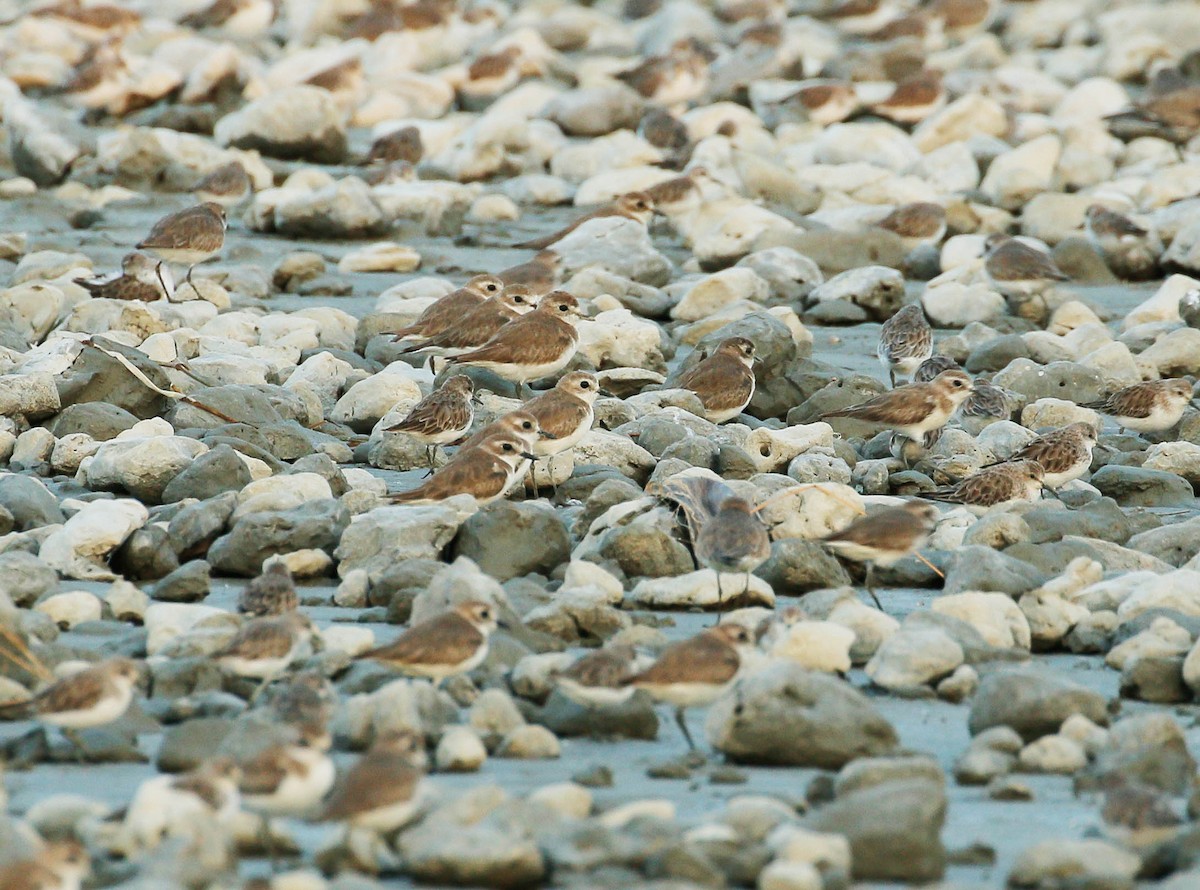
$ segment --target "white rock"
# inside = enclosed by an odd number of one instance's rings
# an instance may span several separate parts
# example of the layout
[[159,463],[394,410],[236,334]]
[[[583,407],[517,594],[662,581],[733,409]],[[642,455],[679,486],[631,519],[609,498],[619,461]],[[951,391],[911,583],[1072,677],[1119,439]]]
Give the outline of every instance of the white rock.
[[[822,538],[845,527],[865,512],[864,502],[861,495],[848,485],[830,483],[818,485],[800,485],[788,487],[793,494],[774,501],[764,507],[759,514],[771,529],[773,539],[800,538],[810,540]],[[776,486],[766,497],[770,497],[787,486]]]
[[1015,210],[1040,193],[1051,190],[1054,172],[1062,150],[1062,143],[1056,135],[1046,135],[1031,140],[996,158],[991,164],[980,186],[982,192],[990,197],[999,206]]
[[108,567],[108,558],[128,537],[132,532],[145,524],[149,517],[148,509],[137,501],[129,499],[115,499],[88,502],[63,525],[50,533],[41,544],[39,557],[66,578],[89,580],[110,580],[116,577]]
[[339,393],[355,369],[350,363],[327,352],[320,352],[311,356],[296,368],[283,384],[286,389],[298,390],[304,385],[317,394],[325,411],[330,411],[337,401]]
[[145,609],[145,626],[147,633],[147,655],[154,656],[177,639],[198,630],[206,628],[235,630],[240,623],[239,617],[225,610],[214,607],[194,604],[154,602]]
[[482,741],[472,730],[464,726],[450,726],[439,740],[435,753],[434,760],[439,772],[477,772],[487,759],[487,753]]
[[276,476],[250,482],[238,494],[238,503],[234,513],[234,518],[257,512],[290,509],[311,500],[328,499],[334,497],[328,481],[317,473],[303,472]]
[[902,274],[896,270],[883,266],[867,266],[853,269],[840,273],[817,287],[810,293],[810,299],[815,302],[835,300],[847,300],[883,317],[889,316],[901,305],[904,295],[904,279]]
[[104,601],[115,618],[120,621],[129,621],[134,618],[141,623],[145,624],[145,615],[150,603],[149,597],[133,584],[123,579],[119,579],[112,582],[108,591],[105,595]]
[[375,424],[391,414],[395,421],[401,420],[424,395],[418,381],[425,374],[402,362],[395,362],[380,372],[355,383],[335,403],[330,414],[330,420],[357,428]]
[[1010,128],[1008,114],[1001,102],[976,92],[970,92],[950,103],[921,122],[913,132],[912,140],[919,150],[926,153],[955,142],[966,142],[969,138],[982,135],[1002,138]]
[[665,369],[666,365],[662,352],[662,330],[660,326],[636,315],[628,309],[608,309],[578,324],[579,352],[597,368],[621,367],[651,369]]
[[1122,330],[1128,330],[1142,324],[1154,322],[1180,322],[1179,302],[1188,291],[1200,287],[1200,280],[1182,274],[1174,274],[1161,284],[1154,294],[1127,314],[1122,321]]
[[51,467],[57,471],[69,475],[75,475],[84,458],[94,454],[99,448],[101,444],[85,433],[73,433],[56,440],[50,459]]
[[214,130],[214,139],[220,145],[248,149],[259,149],[279,157],[303,157],[311,161],[339,162],[345,150],[345,131],[341,114],[331,93],[313,86],[301,85],[274,90],[218,121]]
[[767,847],[774,852],[778,861],[805,863],[819,868],[824,872],[832,872],[849,875],[851,867],[851,849],[846,837],[839,834],[818,832],[792,824],[781,824],[766,839]]
[[1022,769],[1032,772],[1070,775],[1084,768],[1088,762],[1087,753],[1078,741],[1062,735],[1046,735],[1024,747],[1019,754],[1019,763]]
[[342,624],[335,624],[321,630],[320,635],[325,651],[343,652],[352,657],[356,657],[376,646],[374,631],[369,628]]
[[759,890],[821,890],[823,883],[820,872],[811,864],[803,862],[777,860],[768,864],[759,874],[757,886]]
[[1175,473],[1194,485],[1200,484],[1200,445],[1190,442],[1178,441],[1154,444],[1148,450],[1142,466],[1146,468]]
[[562,817],[578,819],[586,818],[591,812],[593,804],[593,796],[587,788],[574,782],[559,782],[543,786],[532,792],[527,799],[529,803],[538,808]]
[[519,209],[514,201],[506,195],[498,194],[487,194],[479,197],[472,204],[466,216],[467,221],[479,224],[490,224],[505,221],[513,221],[519,219],[521,214]]
[[646,228],[638,222],[621,217],[602,217],[587,221],[551,246],[561,257],[563,274],[568,276],[579,270],[594,265],[632,280],[655,285],[665,284],[670,275],[671,263],[654,248]]
[[814,159],[817,163],[830,164],[842,164],[858,162],[870,163],[900,173],[910,170],[921,160],[921,154],[909,136],[896,126],[888,123],[841,123],[826,127],[817,138],[814,147]]
[[404,273],[413,271],[421,266],[421,256],[419,252],[410,247],[392,242],[382,242],[353,250],[344,255],[338,263],[338,271],[344,274],[389,272]]
[[972,592],[937,597],[931,604],[933,611],[958,618],[972,625],[990,645],[1003,648],[1029,651],[1031,644],[1031,636],[1028,621],[1016,603],[1007,594]]
[[1094,410],[1082,407],[1070,401],[1050,398],[1044,398],[1023,407],[1021,414],[1021,424],[1031,430],[1039,430],[1064,426],[1076,422],[1086,422],[1100,427],[1101,418]]
[[343,534],[334,557],[339,561],[338,572],[343,579],[354,569],[365,569],[374,582],[393,566],[407,559],[422,558],[439,559],[443,549],[454,537],[462,523],[479,509],[474,499],[467,495],[459,495],[437,504],[385,506],[354,517],[351,524]]
[[767,651],[774,657],[790,659],[809,669],[833,673],[847,673],[852,665],[850,652],[856,638],[854,631],[840,624],[829,621],[802,621],[783,628],[774,635]]
[[1156,371],[1163,378],[1187,375],[1195,375],[1200,369],[1200,330],[1193,328],[1179,328],[1165,335],[1140,353],[1138,360]]
[[179,474],[198,456],[208,451],[207,446],[192,438],[173,436],[168,424],[166,434],[138,435],[140,424],[109,441],[102,443],[90,457],[84,458],[79,471],[88,486],[94,489],[122,488],[139,497],[156,498],[169,481]]
[[83,591],[71,591],[50,596],[35,604],[34,610],[49,616],[54,623],[69,630],[82,622],[99,620],[101,616],[101,600],[93,594]]
[[909,627],[902,625],[899,630],[885,640],[866,666],[865,671],[875,684],[889,690],[910,689],[934,682],[954,671],[964,660],[964,654],[960,645],[947,634],[937,628]]
[[657,462],[650,453],[625,437],[605,430],[591,429],[574,447],[574,457],[577,464],[598,464],[614,467],[624,475],[635,478],[653,469]]
[[695,321],[705,318],[724,307],[742,300],[758,303],[765,303],[770,293],[770,285],[752,269],[741,267],[732,267],[702,278],[689,288],[684,296],[671,311],[671,318],[683,321]]
[[553,732],[541,725],[530,724],[520,726],[514,729],[505,736],[496,752],[497,757],[528,760],[555,759],[561,755],[561,745]]
[[1173,657],[1189,653],[1193,642],[1191,635],[1187,630],[1168,618],[1160,617],[1155,619],[1147,629],[1111,648],[1105,657],[1105,664],[1117,670],[1123,670],[1128,663],[1139,658],[1150,657]]
[[1006,304],[1002,295],[990,289],[986,283],[980,282],[969,284],[953,280],[940,281],[936,279],[928,284],[922,293],[921,302],[927,316],[939,327],[963,327],[973,322],[983,322],[1006,314]]
[[1009,872],[1008,885],[1015,887],[1051,886],[1064,880],[1085,882],[1095,885],[1106,884],[1112,886],[1131,885],[1143,865],[1139,855],[1113,843],[1096,839],[1075,840],[1059,838],[1039,842],[1022,851]]
[[775,601],[774,592],[768,583],[753,575],[721,573],[720,586],[723,597],[719,596],[717,573],[709,569],[703,569],[680,576],[642,579],[631,592],[633,600],[643,605],[661,608],[716,608],[727,607],[735,601],[739,607],[751,605],[774,606]]

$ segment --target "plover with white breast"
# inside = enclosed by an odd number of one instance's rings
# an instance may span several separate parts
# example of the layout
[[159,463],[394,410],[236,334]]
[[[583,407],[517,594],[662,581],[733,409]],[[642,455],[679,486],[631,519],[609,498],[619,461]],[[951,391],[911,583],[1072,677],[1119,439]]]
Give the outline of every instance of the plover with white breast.
[[933,346],[933,332],[919,303],[913,303],[903,307],[884,323],[880,329],[876,353],[894,389],[897,373],[911,377],[920,365],[931,357]]
[[938,516],[937,508],[931,504],[910,502],[899,506],[879,509],[853,521],[850,525],[823,538],[822,543],[840,557],[855,562],[866,564],[865,587],[879,609],[883,608],[875,592],[874,571],[876,566],[888,566],[907,556],[914,554],[925,544],[935,528]]
[[412,339],[424,340],[440,334],[459,322],[462,316],[478,305],[501,293],[506,283],[495,275],[481,274],[472,277],[461,287],[440,298],[425,308],[415,322],[393,333],[393,341]]
[[537,302],[530,289],[523,285],[506,285],[502,292],[465,311],[458,320],[439,333],[401,350],[401,355],[419,351],[445,357],[457,356],[483,346],[508,323],[533,310]]
[[425,793],[425,777],[428,760],[421,737],[408,729],[382,733],[376,737],[368,751],[343,774],[335,784],[319,815],[319,820],[342,822],[348,827],[363,828],[382,834],[391,834],[411,822],[418,815]]
[[583,655],[565,669],[554,673],[552,679],[558,689],[573,702],[588,708],[599,708],[619,705],[630,699],[636,690],[628,682],[634,674],[637,655],[633,647],[622,644],[612,644]]
[[679,376],[676,386],[695,392],[704,408],[706,419],[713,423],[720,424],[739,416],[752,400],[756,384],[753,368],[755,353],[754,343],[743,337],[731,337],[722,341],[711,355],[707,356]]
[[620,195],[611,202],[587,213],[561,229],[548,235],[516,244],[514,247],[541,250],[545,249],[565,237],[590,220],[609,217],[620,217],[633,220],[647,227],[656,210],[648,194],[640,190]]
[[528,438],[504,432],[497,432],[469,447],[463,446],[423,484],[413,489],[387,495],[388,500],[394,503],[433,503],[462,494],[470,494],[480,506],[502,499],[521,481],[537,456],[530,451],[531,443]]
[[224,244],[226,225],[225,207],[210,201],[168,215],[155,223],[147,237],[136,245],[139,250],[145,250],[158,257],[161,262],[173,262],[189,266],[185,280],[191,285],[193,269],[196,265],[219,254]]
[[474,420],[474,384],[467,375],[453,375],[440,387],[418,402],[403,420],[384,428],[384,432],[398,432],[403,433],[426,445],[428,459],[432,469],[438,447],[459,441],[467,434]]
[[897,431],[913,440],[922,441],[927,433],[944,426],[959,407],[971,394],[973,386],[970,376],[962,370],[947,370],[928,382],[908,384],[877,396],[861,404],[825,413],[822,418],[843,417],[864,422],[873,426]]
[[449,677],[468,672],[482,663],[488,652],[489,637],[499,624],[497,609],[493,604],[480,601],[467,601],[407,629],[393,642],[361,654],[358,658],[378,661],[410,675],[429,679],[436,686]]
[[532,451],[540,459],[552,458],[573,448],[591,429],[595,418],[594,405],[599,393],[599,384],[595,375],[585,371],[576,371],[562,377],[553,388],[526,402],[522,409],[537,418],[541,434],[534,440]]

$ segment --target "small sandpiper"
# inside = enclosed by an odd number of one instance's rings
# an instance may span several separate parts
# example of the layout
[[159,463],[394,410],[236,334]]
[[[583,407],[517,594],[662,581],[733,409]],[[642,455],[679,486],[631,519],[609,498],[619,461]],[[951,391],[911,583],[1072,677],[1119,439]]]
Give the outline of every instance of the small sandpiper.
[[1054,283],[1069,280],[1069,276],[1062,272],[1049,254],[1022,241],[1002,233],[994,233],[986,238],[984,270],[987,277],[994,288],[1006,298],[1023,300],[1038,296]]
[[897,373],[911,377],[920,365],[931,357],[933,346],[933,332],[919,303],[913,303],[903,307],[883,324],[879,333],[877,355],[894,389]]
[[401,432],[426,445],[430,467],[434,467],[437,448],[459,441],[467,434],[474,420],[474,384],[467,375],[453,375],[440,387],[418,402],[403,420],[385,428],[383,432]]
[[1193,384],[1185,378],[1169,378],[1134,384],[1116,391],[1102,400],[1086,403],[1083,406],[1111,416],[1123,430],[1130,429],[1139,432],[1162,432],[1175,426],[1181,419],[1184,411],[1190,404],[1193,397]]
[[249,582],[239,596],[238,611],[256,617],[282,615],[297,610],[299,605],[298,596],[291,573],[284,561],[276,556],[265,563],[261,574]]
[[406,674],[429,679],[436,686],[449,677],[468,672],[482,663],[488,652],[490,634],[499,626],[496,606],[480,601],[467,601],[431,618],[413,625],[392,642],[362,654],[358,658],[375,660],[400,670]]
[[1023,447],[1012,456],[1013,460],[1029,459],[1037,461],[1044,469],[1043,483],[1046,488],[1056,489],[1083,476],[1090,468],[1094,449],[1097,443],[1097,430],[1090,422],[1077,422],[1047,432]]
[[[191,285],[193,269],[196,265],[220,253],[224,243],[226,224],[225,208],[219,204],[209,201],[187,208],[162,218],[155,223],[147,237],[135,246],[140,250],[145,250],[160,258],[160,269],[163,262],[174,262],[189,266],[185,280]],[[165,280],[162,287],[167,290]]]
[[1026,459],[1008,461],[983,468],[954,485],[928,492],[922,492],[919,496],[923,498],[962,505],[977,516],[997,505],[1023,501],[1038,501],[1043,489],[1044,468],[1037,461]]
[[95,298],[131,301],[153,302],[170,296],[174,291],[169,270],[164,270],[160,278],[154,260],[141,252],[131,252],[122,258],[122,271],[117,274],[95,279],[81,279],[77,281]]

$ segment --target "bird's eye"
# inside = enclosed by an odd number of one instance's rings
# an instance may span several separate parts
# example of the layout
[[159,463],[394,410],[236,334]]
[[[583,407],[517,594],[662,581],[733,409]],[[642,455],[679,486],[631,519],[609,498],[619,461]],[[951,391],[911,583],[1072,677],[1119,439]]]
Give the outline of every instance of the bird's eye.
[[513,446],[507,443],[502,446],[503,450],[507,451],[511,451],[513,450]]
[[586,381],[581,381],[580,385],[582,389],[587,389],[591,386],[590,382],[585,380]]
[[560,312],[567,312],[569,308],[566,304],[560,304],[558,308]]

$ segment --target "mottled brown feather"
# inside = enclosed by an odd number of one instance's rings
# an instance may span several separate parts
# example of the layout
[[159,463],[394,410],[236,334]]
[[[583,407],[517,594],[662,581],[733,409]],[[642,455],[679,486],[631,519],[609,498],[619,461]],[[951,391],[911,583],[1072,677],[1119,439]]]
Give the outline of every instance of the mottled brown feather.
[[398,665],[456,665],[470,658],[485,641],[485,635],[456,611],[443,613],[411,627],[392,643],[369,651],[358,657],[371,659]]
[[696,393],[707,411],[718,412],[743,405],[749,400],[753,393],[755,378],[752,370],[736,357],[718,351],[697,364],[679,377],[678,386]]
[[332,791],[321,815],[323,820],[330,821],[342,820],[383,807],[411,800],[418,785],[424,777],[424,772],[411,765],[407,756],[388,751],[371,751],[366,754],[344,774]]
[[662,685],[676,683],[696,683],[718,685],[729,683],[737,674],[741,661],[738,652],[721,638],[710,632],[706,632],[690,639],[673,644],[664,651],[653,665],[628,680],[631,685]]
[[136,245],[140,249],[191,249],[215,252],[222,247],[224,239],[224,228],[219,210],[208,202],[169,215],[157,221],[148,236]]

